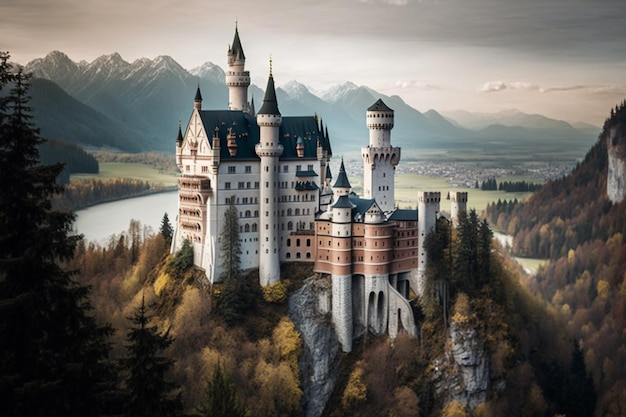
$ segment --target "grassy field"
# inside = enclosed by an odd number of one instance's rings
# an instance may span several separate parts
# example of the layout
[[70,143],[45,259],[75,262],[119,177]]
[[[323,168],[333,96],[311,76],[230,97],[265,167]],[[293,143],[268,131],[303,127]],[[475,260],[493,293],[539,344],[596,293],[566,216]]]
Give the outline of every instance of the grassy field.
[[81,179],[98,178],[104,180],[119,178],[125,178],[142,180],[154,183],[159,183],[168,186],[172,186],[176,185],[178,176],[171,173],[163,173],[149,164],[135,163],[105,162],[100,164],[100,174],[88,174],[72,175],[71,179]]
[[[530,193],[509,193],[502,191],[483,191],[479,189],[471,188],[461,188],[451,186],[445,179],[414,174],[398,174],[396,178],[395,198],[397,203],[400,208],[415,208],[417,205],[417,195],[419,191],[439,191],[441,194],[441,201],[440,205],[442,210],[449,212],[450,208],[450,204],[447,197],[449,191],[464,191],[468,192],[468,208],[473,208],[480,214],[490,202],[494,202],[499,199],[506,200],[516,199],[521,200],[528,196]],[[358,178],[349,178],[355,192],[360,193],[362,190],[362,180]],[[506,181],[516,180],[529,180],[520,176],[515,178],[502,178]]]

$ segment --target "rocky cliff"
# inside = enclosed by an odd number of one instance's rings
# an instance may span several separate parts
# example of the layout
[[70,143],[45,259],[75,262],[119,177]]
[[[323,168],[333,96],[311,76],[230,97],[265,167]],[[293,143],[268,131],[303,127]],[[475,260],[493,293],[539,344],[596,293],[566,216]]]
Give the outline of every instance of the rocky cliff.
[[607,189],[607,194],[610,201],[614,203],[620,203],[626,196],[626,133],[624,128],[618,126],[610,129],[607,136],[608,162]]
[[456,401],[469,407],[472,411],[480,404],[487,401],[490,385],[490,377],[489,356],[476,330],[469,326],[452,321],[449,329],[450,335],[444,356],[435,362],[435,370],[433,380],[437,392],[446,398],[444,402]]
[[321,415],[334,389],[338,374],[337,370],[339,362],[339,344],[329,318],[331,284],[329,279],[320,279],[313,277],[306,280],[302,288],[291,296],[289,302],[289,316],[301,335],[303,343],[303,353],[300,359],[301,381],[303,392],[303,415],[307,417],[317,417]]

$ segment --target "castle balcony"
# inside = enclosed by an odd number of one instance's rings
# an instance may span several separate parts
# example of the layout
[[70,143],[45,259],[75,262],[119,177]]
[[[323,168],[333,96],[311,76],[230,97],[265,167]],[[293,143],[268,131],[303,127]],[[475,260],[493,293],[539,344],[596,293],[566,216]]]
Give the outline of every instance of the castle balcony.
[[205,200],[212,192],[211,183],[210,179],[205,177],[193,176],[186,176],[179,178],[178,182],[180,193],[199,193]]
[[200,193],[186,192],[179,192],[179,202],[184,205],[198,206],[199,205],[205,204],[206,200]]

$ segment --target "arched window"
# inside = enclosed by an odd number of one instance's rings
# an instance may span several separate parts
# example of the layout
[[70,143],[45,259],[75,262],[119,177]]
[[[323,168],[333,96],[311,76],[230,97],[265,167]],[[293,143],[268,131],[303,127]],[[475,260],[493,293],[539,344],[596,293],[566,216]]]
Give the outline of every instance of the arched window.
[[250,227],[249,224],[246,223],[244,227],[244,232],[246,232],[246,233],[250,231]]
[[251,212],[250,210],[246,210],[245,215],[245,217],[251,217]]
[[287,216],[292,216],[292,209],[290,208],[288,209],[287,210]]
[[287,230],[289,230],[289,231],[293,230],[293,222],[291,221],[289,221],[287,225]]
[[254,223],[252,225],[252,232],[257,232],[257,225],[258,224]]
[[287,241],[287,246],[290,247],[291,245],[291,239],[288,238]]

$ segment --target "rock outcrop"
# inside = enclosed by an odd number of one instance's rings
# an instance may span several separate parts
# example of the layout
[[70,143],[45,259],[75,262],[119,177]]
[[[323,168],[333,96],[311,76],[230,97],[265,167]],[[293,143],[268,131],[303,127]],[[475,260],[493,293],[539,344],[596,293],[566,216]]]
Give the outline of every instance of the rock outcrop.
[[339,344],[330,320],[330,306],[331,286],[330,279],[313,277],[307,279],[302,288],[291,296],[289,302],[289,316],[296,328],[300,332],[303,343],[303,353],[299,363],[301,371],[301,381],[303,392],[303,415],[307,417],[317,417],[321,415],[335,387],[339,360]]
[[620,203],[626,196],[626,132],[619,126],[610,129],[607,137],[608,161],[607,188],[607,194],[610,201],[614,203]]
[[483,343],[475,329],[452,321],[450,325],[450,342],[443,357],[435,363],[434,382],[436,391],[445,398],[444,402],[457,401],[468,406],[472,410],[482,403],[487,401],[490,385],[490,379],[489,356],[484,347]]

